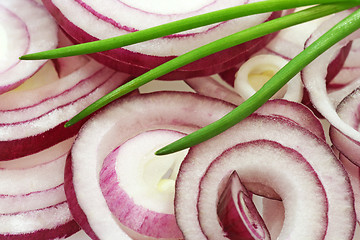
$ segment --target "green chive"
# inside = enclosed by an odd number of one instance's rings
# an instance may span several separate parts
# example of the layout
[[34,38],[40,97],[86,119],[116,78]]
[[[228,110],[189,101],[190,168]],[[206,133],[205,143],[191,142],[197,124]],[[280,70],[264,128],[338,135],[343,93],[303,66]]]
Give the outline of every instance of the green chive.
[[199,27],[250,15],[287,9],[318,4],[339,3],[360,3],[360,0],[267,0],[238,6],[213,12],[204,14],[173,22],[143,30],[112,38],[86,43],[65,47],[47,51],[25,55],[19,58],[22,60],[28,60],[51,59],[79,55],[89,54],[114,49],[157,38],[192,29]]
[[341,21],[298,55],[294,58],[284,67],[273,76],[259,91],[246,101],[221,119],[203,128],[188,135],[183,138],[164,147],[156,152],[157,155],[163,155],[179,151],[186,148],[193,146],[209,139],[217,135],[233,126],[251,114],[263,104],[293,77],[303,69],[307,65],[325,51],[336,43],[350,34],[360,28],[360,9],[359,9]]
[[291,26],[315,19],[337,12],[350,8],[356,5],[355,3],[339,3],[337,4],[331,4],[321,5],[310,8],[276,19],[258,25],[244,30],[234,34],[213,42],[191,51],[165,63],[153,69],[125,84],[98,100],[82,111],[68,122],[64,126],[69,127],[99,109],[118,98],[161,76],[192,62],[217,52],[237,45]]

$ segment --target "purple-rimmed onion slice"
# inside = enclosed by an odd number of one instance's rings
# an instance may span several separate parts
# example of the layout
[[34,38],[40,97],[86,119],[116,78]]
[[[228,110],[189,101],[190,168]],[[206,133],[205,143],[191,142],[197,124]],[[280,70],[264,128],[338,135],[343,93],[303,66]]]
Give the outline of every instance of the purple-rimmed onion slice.
[[[339,51],[351,41],[360,37],[360,31],[356,31],[345,39],[339,42],[323,54],[302,70],[302,77],[304,85],[309,93],[309,95],[311,102],[314,106],[330,123],[332,125],[348,137],[358,142],[360,141],[360,132],[341,118],[336,111],[334,106],[330,98],[327,93],[326,82],[327,69],[332,60],[338,55]],[[317,29],[312,35],[307,42],[307,46],[310,44],[316,39],[325,31],[332,26],[340,19],[350,12],[343,12],[338,14],[337,14],[330,18]]]
[[173,202],[175,187],[175,182],[178,170],[183,159],[187,152],[186,150],[177,153],[173,155],[163,156],[155,156],[154,153],[157,149],[184,136],[182,133],[169,130],[154,130],[141,133],[125,142],[108,155],[104,161],[102,169],[100,173],[100,186],[110,210],[124,227],[125,231],[131,236],[136,239],[156,238],[157,239],[182,239],[182,234],[177,225],[174,214]]
[[360,53],[360,40],[358,39],[352,41],[350,50],[340,71],[334,78],[333,80],[328,83],[328,88],[335,88],[336,90],[350,84],[353,81],[357,79],[360,74],[360,65],[357,59]]
[[115,72],[93,61],[84,65],[84,66],[63,78],[57,79],[56,75],[52,78],[44,78],[49,80],[44,82],[43,75],[36,75],[23,86],[0,96],[0,147],[2,150],[0,153],[0,160],[9,160],[29,155],[35,153],[52,146],[59,142],[72,137],[76,135],[81,125],[81,123],[69,128],[64,129],[63,124],[85,107],[123,83],[128,80],[128,75]]
[[14,0],[10,1],[0,1],[0,48],[1,52],[0,61],[0,94],[17,87],[34,74],[46,61],[20,61],[19,57],[24,54],[48,50],[55,48],[58,43],[57,33],[58,27],[53,19],[43,6],[31,0]]
[[72,149],[66,165],[65,178],[65,190],[71,211],[75,219],[89,236],[93,239],[102,239],[127,238],[119,222],[109,209],[100,187],[100,172],[106,157],[111,151],[129,139],[143,132],[159,129],[170,129],[186,133],[208,124],[218,119],[234,108],[232,104],[191,93],[159,92],[125,98],[116,102],[97,114],[82,127]]
[[[336,111],[339,116],[343,121],[354,129],[358,131],[360,130],[360,88],[357,88],[350,94],[343,99],[337,107]],[[329,134],[332,142],[337,149],[338,150],[351,161],[358,166],[360,166],[360,142],[352,139],[346,136],[339,131],[335,126],[331,126]]]
[[309,108],[304,105],[300,103],[290,101],[283,99],[273,99],[275,100],[270,100],[258,109],[255,113],[263,115],[280,116],[292,121],[296,123],[305,128],[313,133],[318,137],[325,140],[325,135],[323,127],[320,121]]
[[0,172],[0,220],[1,224],[0,231],[0,238],[12,240],[25,239],[37,239],[41,240],[54,239],[63,239],[81,230],[74,220],[69,210],[64,190],[64,168],[67,154],[74,139],[70,139],[36,154],[6,162],[2,162]]
[[[288,239],[290,236],[296,239],[324,239],[327,227],[327,221],[328,204],[323,186],[309,163],[298,152],[272,141],[264,140],[257,140],[238,144],[226,150],[213,161],[202,178],[200,185],[198,205],[199,220],[203,233],[210,239],[229,239],[223,236],[222,228],[217,224],[216,212],[218,191],[221,189],[221,182],[228,177],[230,172],[235,170],[243,182],[259,182],[271,187],[280,195],[284,203],[287,216],[284,223],[281,233],[278,239]],[[257,226],[254,222],[249,226],[254,239],[270,239],[264,226]],[[244,198],[240,192],[239,201],[251,201],[251,198]],[[249,207],[250,214],[257,210]],[[309,221],[310,214],[312,221]],[[289,171],[284,171],[285,167]]]
[[[44,4],[55,18],[59,24],[76,43],[80,43],[113,37],[192,16],[237,5],[249,3],[253,0],[239,1],[224,0],[178,1],[170,1],[158,0],[150,4],[146,1],[110,0],[105,5],[103,1],[75,0],[43,0]],[[278,17],[281,13],[266,13],[203,27],[134,45],[90,55],[100,62],[119,71],[128,73],[132,75],[139,75],[177,56],[208,43],[246,28],[263,22],[270,18]],[[166,75],[162,79],[180,79],[208,75],[223,71],[247,59],[250,55],[263,47],[273,36],[269,35],[212,55],[204,58]]]
[[[354,201],[352,191],[348,177],[344,169],[327,144],[323,141],[304,128],[290,121],[272,116],[267,116],[253,115],[227,131],[216,137],[191,148],[180,168],[176,184],[175,207],[175,212],[179,226],[183,233],[185,239],[206,239],[203,233],[202,225],[198,220],[199,216],[207,213],[199,212],[199,199],[201,191],[207,191],[202,187],[201,182],[206,176],[206,172],[212,161],[222,154],[226,150],[240,143],[244,143],[259,140],[266,141],[272,141],[300,154],[308,162],[320,181],[325,192],[325,196],[328,206],[328,222],[325,239],[352,239],[354,233],[355,225]],[[282,228],[284,239],[287,239],[292,231],[285,226]],[[313,224],[321,228],[324,227],[325,222],[314,221]],[[291,168],[286,168],[285,173],[292,175]],[[249,191],[256,193],[257,188],[253,188]],[[253,179],[261,176],[252,174]],[[310,190],[307,194],[314,194]],[[243,181],[244,185],[246,186],[247,181]],[[288,217],[295,216],[289,213]],[[291,212],[297,210],[292,208]],[[302,197],[307,198],[306,194]],[[276,177],[271,180],[275,181]]]

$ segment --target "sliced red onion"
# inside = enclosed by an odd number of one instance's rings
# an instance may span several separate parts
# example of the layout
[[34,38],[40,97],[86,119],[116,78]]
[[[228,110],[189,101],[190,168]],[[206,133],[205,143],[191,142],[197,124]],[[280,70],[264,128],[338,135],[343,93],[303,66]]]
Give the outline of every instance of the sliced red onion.
[[65,190],[71,211],[75,219],[89,236],[93,239],[102,239],[127,238],[113,214],[110,212],[100,187],[99,173],[105,158],[111,151],[130,138],[135,136],[142,132],[157,129],[171,129],[187,133],[212,122],[229,112],[233,108],[231,104],[191,93],[159,92],[158,93],[146,94],[122,99],[118,101],[94,116],[91,121],[87,122],[79,133],[78,137],[74,144],[66,166],[65,177]]
[[357,88],[360,86],[360,78],[356,78],[356,79],[347,84],[343,87],[334,91],[328,91],[328,95],[330,99],[334,106],[338,106],[343,99],[350,94]]
[[[348,42],[360,37],[360,32],[356,31],[348,37],[338,43],[316,59],[303,70],[302,75],[303,82],[309,93],[310,99],[312,103],[319,112],[335,127],[344,134],[354,140],[360,142],[360,135],[359,131],[355,129],[340,118],[331,102],[331,101],[327,94],[326,83],[327,68],[330,62],[335,58],[342,47],[348,44]],[[350,12],[343,12],[335,15],[327,21],[315,32],[311,36],[307,43],[307,45],[311,44],[321,34],[349,13]]]
[[6,195],[4,194],[0,195],[0,210],[1,214],[9,214],[29,211],[46,207],[62,202],[67,201],[64,192],[64,188],[63,183],[58,186],[48,189],[40,191],[33,192],[25,194],[11,195]]
[[[245,99],[247,99],[254,94],[257,90],[261,88],[264,83],[268,80],[279,70],[289,61],[279,56],[266,54],[268,55],[261,54],[256,56],[251,57],[248,61],[241,65],[236,75],[234,86],[236,92]],[[283,99],[299,102],[302,100],[303,92],[303,88],[300,76],[296,75],[287,85],[276,94],[272,98],[285,98]]]
[[50,189],[58,186],[63,183],[63,172],[66,156],[65,154],[59,158],[46,163],[41,164],[37,166],[31,168],[21,169],[1,169],[1,176],[0,180],[1,184],[0,192],[1,194],[12,195],[29,194],[28,193]]
[[[188,151],[183,151],[171,156],[155,156],[153,151],[184,136],[184,134],[178,132],[167,130],[155,130],[142,133],[128,140],[108,155],[104,161],[100,174],[100,186],[105,199],[110,210],[117,218],[121,224],[132,230],[131,232],[127,232],[130,236],[135,232],[143,238],[148,237],[159,239],[181,239],[182,235],[178,227],[175,219],[173,206],[176,176],[181,163]],[[142,146],[140,150],[138,146]]]
[[41,209],[11,214],[0,214],[0,237],[3,239],[15,240],[26,239],[57,239],[69,236],[78,231],[79,231],[79,227],[73,220],[66,201],[58,204]]
[[[54,0],[50,1],[42,1],[61,26],[71,37],[77,43],[87,42],[121,35],[138,30],[144,29],[161,24],[195,15],[251,2],[247,1],[234,2],[229,0],[204,0],[200,2],[186,1],[182,2],[176,1],[158,1],[150,5],[143,2],[122,1],[112,0],[105,4],[100,1],[76,0],[69,0],[63,1]],[[177,56],[220,38],[265,21],[272,15],[267,13],[203,27],[177,34],[118,49],[91,55],[96,59],[104,64],[120,71],[135,75],[139,75]],[[232,48],[202,59],[171,73],[166,75],[163,79],[180,79],[213,74],[227,69],[236,64],[245,60],[249,55],[262,48],[273,36],[269,35]],[[278,17],[281,13],[276,13],[270,17]],[[171,4],[170,10],[162,11]],[[77,18],[79,14],[83,18]]]
[[[343,101],[338,105],[336,110],[338,115],[343,121],[354,129],[358,131],[360,130],[360,88],[356,88],[353,92],[343,99]],[[331,125],[330,130],[330,137],[332,142],[338,150],[355,164],[360,166],[360,142],[353,140],[341,133],[338,129]]]
[[[219,199],[217,207],[217,214],[222,225],[222,229],[226,234],[229,239],[238,239],[240,238],[244,240],[261,239],[270,239],[270,236],[263,221],[252,200],[252,194],[248,192],[244,185],[242,184],[238,175],[235,170],[230,176],[228,181]],[[218,224],[216,222],[214,226]],[[216,235],[212,235],[213,238]]]
[[351,48],[349,53],[345,60],[343,66],[340,71],[328,85],[333,88],[338,88],[347,85],[356,79],[357,79],[360,74],[360,66],[357,60],[357,59],[359,55],[360,48],[359,43],[360,45],[360,40],[357,39],[352,41]]
[[[74,139],[70,139],[50,148],[33,155],[14,160],[1,164],[0,195],[0,238],[5,239],[58,239],[67,237],[79,231],[79,227],[73,219],[68,207],[64,190],[64,168],[67,154],[70,147],[68,143]],[[27,163],[23,161],[30,161]]]
[[310,164],[316,173],[320,181],[324,187],[328,204],[328,226],[325,239],[352,239],[355,227],[355,218],[353,202],[353,195],[347,174],[327,144],[307,130],[291,122],[281,118],[253,115],[222,134],[212,139],[202,143],[190,149],[188,154],[181,166],[177,180],[175,200],[175,214],[177,218],[178,224],[186,239],[202,239],[202,229],[198,222],[197,207],[201,180],[212,160],[214,159],[227,149],[239,143],[262,139],[274,141],[301,154]]
[[80,123],[64,130],[63,124],[85,107],[123,83],[128,80],[128,75],[114,72],[114,71],[104,67],[95,62],[91,62],[66,77],[34,89],[19,91],[12,91],[0,96],[0,129],[2,133],[0,137],[0,144],[1,148],[0,157],[1,160],[8,160],[28,155],[40,151],[75,135],[82,124]]
[[325,140],[325,135],[324,130],[322,124],[312,111],[303,104],[285,100],[283,99],[275,99],[267,102],[256,111],[257,114],[279,116],[284,117],[295,122],[301,126],[307,129],[313,133],[318,137]]
[[57,45],[57,26],[51,15],[47,12],[43,6],[31,0],[14,0],[10,1],[2,1],[0,4],[0,27],[1,47],[2,53],[0,59],[0,94],[17,87],[36,72],[46,61],[20,61],[19,57],[24,54],[54,49]]
[[59,143],[53,146],[43,150],[37,153],[29,155],[19,158],[7,161],[0,161],[0,168],[9,170],[10,169],[27,169],[51,162],[53,160],[58,159],[67,154],[69,151],[73,143],[74,139],[74,137],[73,137]]
[[[216,211],[217,193],[223,179],[227,177],[231,171],[235,170],[243,182],[260,182],[272,187],[282,197],[287,215],[282,230],[278,239],[287,239],[293,236],[297,239],[324,239],[327,227],[327,218],[328,205],[324,189],[316,173],[308,162],[297,151],[283,146],[275,142],[263,140],[245,142],[234,146],[226,150],[213,161],[202,178],[199,191],[198,210],[199,221],[203,232],[209,239],[229,239],[222,236],[222,228],[217,224]],[[263,227],[252,224],[255,229],[251,233],[255,239],[271,239]],[[251,215],[257,209],[249,210]],[[268,160],[268,156],[275,157]],[[311,214],[311,221],[308,219]],[[289,171],[284,171],[285,167]]]
[[215,77],[200,77],[196,78],[192,78],[184,80],[188,85],[198,93],[207,96],[216,98],[232,103],[236,105],[240,105],[244,100],[243,98],[236,93],[233,89],[222,84],[218,81],[213,78]]

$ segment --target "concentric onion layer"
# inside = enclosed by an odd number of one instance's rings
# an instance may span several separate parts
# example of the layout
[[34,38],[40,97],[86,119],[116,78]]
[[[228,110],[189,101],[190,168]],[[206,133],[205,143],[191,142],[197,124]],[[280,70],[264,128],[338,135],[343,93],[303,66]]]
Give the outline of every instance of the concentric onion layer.
[[[226,150],[212,162],[203,177],[200,184],[199,198],[198,202],[199,220],[201,228],[208,239],[229,239],[224,237],[222,229],[217,220],[216,214],[218,192],[222,181],[228,177],[230,172],[235,170],[243,182],[257,182],[262,183],[273,188],[282,198],[287,216],[284,223],[281,234],[278,239],[287,239],[291,236],[297,239],[324,239],[327,227],[327,217],[328,205],[324,189],[317,175],[308,162],[304,159],[302,155],[292,149],[283,146],[275,142],[266,140],[256,140],[238,144]],[[264,229],[255,227],[255,231],[251,231],[255,239],[269,239]],[[311,221],[308,220],[311,215]]]
[[[196,1],[165,1],[159,0],[151,4],[140,2],[110,0],[105,4],[101,1],[75,0],[53,1],[42,1],[60,25],[76,43],[80,43],[113,37],[144,29],[195,15],[251,2],[253,1],[210,0]],[[263,22],[270,18],[277,18],[281,13],[266,13],[199,28],[185,32],[101,53],[91,54],[95,59],[104,64],[117,70],[137,76],[179,55],[223,37]],[[273,36],[269,35],[215,54],[192,63],[164,76],[163,79],[180,79],[208,75],[223,71],[247,59],[250,55],[263,47]],[[163,11],[170,5],[169,10]],[[78,19],[78,15],[83,16]]]
[[80,123],[66,129],[62,128],[64,123],[88,105],[128,80],[128,75],[119,73],[116,73],[112,70],[92,61],[62,79],[49,81],[49,83],[36,88],[14,90],[0,96],[0,146],[2,150],[0,153],[0,160],[8,160],[18,158],[38,152],[76,135],[82,123]]
[[[327,68],[331,62],[338,54],[342,47],[346,46],[351,41],[360,38],[360,31],[355,31],[355,32],[343,40],[339,42],[308,65],[302,72],[302,77],[304,85],[309,93],[310,100],[315,107],[330,123],[332,125],[345,135],[355,141],[360,142],[360,135],[359,131],[349,124],[339,116],[334,107],[330,98],[327,93],[326,82]],[[336,14],[318,28],[318,30],[314,32],[307,42],[307,46],[310,44],[328,29],[341,19],[348,15],[349,11]]]
[[76,220],[92,239],[102,239],[127,238],[121,227],[110,211],[100,188],[99,174],[106,156],[119,145],[142,132],[157,129],[171,129],[187,133],[218,119],[233,109],[232,105],[224,102],[190,93],[160,92],[125,98],[116,102],[93,117],[80,131],[77,139],[74,144],[69,158],[66,165],[65,178],[65,190],[71,211]]
[[0,174],[1,176],[0,181],[1,185],[0,194],[0,238],[12,240],[23,239],[58,239],[68,237],[81,229],[73,219],[68,206],[64,190],[64,168],[67,154],[74,139],[70,139],[42,152],[1,164]]
[[202,239],[203,234],[201,226],[198,222],[198,200],[201,187],[201,180],[205,177],[205,173],[212,161],[214,159],[227,149],[237,144],[262,139],[276,142],[287,148],[292,149],[302,155],[315,171],[324,188],[328,204],[328,226],[325,239],[352,239],[354,233],[355,225],[354,203],[353,195],[347,174],[327,144],[304,128],[290,121],[280,118],[265,116],[253,115],[227,131],[210,140],[191,148],[180,169],[176,185],[175,206],[175,212],[178,222],[179,227],[183,232],[185,238],[190,239]]
[[[168,130],[153,130],[138,134],[124,143],[108,155],[104,161],[102,169],[100,173],[100,186],[110,210],[124,226],[132,230],[129,234],[130,236],[134,232],[145,237],[152,237],[158,239],[182,239],[182,235],[177,225],[174,214],[173,203],[176,176],[180,165],[187,151],[183,151],[171,156],[154,156],[155,150],[184,136],[182,133]],[[142,146],[140,150],[137,146]]]
[[[350,94],[343,99],[337,107],[336,111],[341,119],[346,123],[353,128],[358,131],[360,130],[360,88],[357,88]],[[355,141],[341,133],[335,126],[330,126],[330,137],[332,142],[337,149],[345,156],[351,161],[358,166],[360,166],[360,141]]]
[[43,6],[31,0],[14,0],[10,1],[0,1],[0,49],[2,53],[0,57],[0,94],[17,87],[34,74],[46,61],[20,61],[19,57],[24,54],[48,50],[55,48],[58,44],[57,31],[57,25],[51,16]]
[[302,104],[282,99],[274,99],[267,102],[256,111],[257,114],[275,116],[279,116],[284,117],[296,123],[310,131],[318,137],[325,140],[325,135],[324,130],[320,121],[309,108]]

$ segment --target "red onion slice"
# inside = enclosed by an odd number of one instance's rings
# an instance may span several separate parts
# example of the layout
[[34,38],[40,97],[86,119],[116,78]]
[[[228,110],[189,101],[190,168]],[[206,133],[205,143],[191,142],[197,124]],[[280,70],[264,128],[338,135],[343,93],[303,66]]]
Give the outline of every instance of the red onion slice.
[[351,239],[354,233],[355,225],[355,219],[353,201],[353,195],[347,175],[345,171],[327,144],[305,129],[281,118],[253,115],[227,131],[210,140],[191,148],[180,169],[176,185],[175,206],[175,212],[178,222],[180,228],[183,232],[185,238],[196,239],[202,235],[202,229],[198,223],[197,206],[201,180],[204,176],[205,172],[212,160],[221,154],[226,149],[239,143],[260,139],[264,139],[278,142],[285,147],[292,148],[299,153],[309,162],[323,184],[329,206],[329,220],[326,238],[331,239]]
[[[178,132],[167,130],[153,130],[142,133],[128,140],[108,155],[104,161],[100,174],[100,186],[105,199],[110,210],[117,218],[122,225],[126,226],[125,230],[130,236],[137,238],[175,239],[181,239],[182,235],[176,223],[173,206],[173,202],[175,187],[175,182],[179,166],[186,155],[187,151],[183,151],[171,156],[154,156],[155,150],[184,136],[184,134]],[[132,231],[126,231],[127,227]],[[141,149],[137,148],[141,145]]]
[[[354,140],[360,142],[360,133],[355,129],[340,118],[331,102],[331,101],[327,94],[326,83],[327,67],[336,56],[340,49],[349,42],[359,37],[360,32],[356,31],[348,37],[338,43],[316,59],[303,70],[302,75],[303,82],[309,93],[310,99],[312,103],[319,112],[335,127],[344,134]],[[343,12],[335,15],[322,25],[320,29],[314,33],[308,41],[307,45],[314,41],[321,34],[349,13],[350,12]]]
[[267,102],[256,111],[257,114],[275,116],[279,116],[284,117],[290,120],[295,122],[313,133],[318,137],[325,140],[325,135],[323,127],[321,123],[311,110],[304,105],[303,104],[285,100],[283,99],[275,99]]
[[[338,105],[336,110],[340,118],[347,124],[352,127],[356,130],[360,131],[360,118],[359,114],[360,104],[360,88],[356,88],[353,92],[343,99],[343,101]],[[330,137],[332,142],[337,149],[351,161],[356,165],[360,166],[360,142],[353,140],[341,133],[338,129],[331,125],[330,130]]]
[[78,137],[74,144],[68,161],[66,165],[65,178],[65,190],[71,211],[75,219],[89,236],[94,239],[127,238],[125,234],[109,209],[100,188],[99,175],[105,157],[114,149],[130,138],[142,132],[155,129],[171,129],[187,133],[216,120],[230,111],[234,106],[224,102],[190,93],[159,92],[126,98],[116,102],[93,117],[91,121],[87,122],[79,133]]
[[8,91],[18,86],[35,73],[46,61],[19,61],[19,57],[24,54],[54,49],[57,45],[57,26],[55,22],[48,12],[39,4],[31,0],[13,0],[11,1],[2,1],[0,4],[0,9],[2,17],[0,19],[0,26],[2,39],[6,39],[1,41],[2,47],[0,48],[6,50],[0,60],[0,94]]
[[[38,88],[21,91],[12,91],[0,96],[0,130],[2,133],[0,137],[0,145],[3,150],[0,153],[0,160],[8,160],[28,155],[40,151],[66,139],[73,137],[77,132],[81,125],[81,123],[64,130],[63,125],[64,123],[88,105],[128,80],[128,75],[114,72],[113,70],[104,67],[93,61],[76,71],[62,79],[44,85]],[[48,141],[42,141],[45,137]],[[57,84],[61,81],[61,85]]]
[[[200,184],[198,206],[199,221],[201,225],[201,228],[208,239],[229,239],[222,236],[222,230],[219,224],[217,224],[216,211],[217,193],[224,178],[228,176],[231,171],[235,170],[238,174],[241,180],[245,182],[258,182],[263,183],[273,188],[282,197],[287,215],[282,230],[278,239],[287,239],[290,237],[296,237],[296,239],[324,239],[327,227],[327,217],[328,205],[326,195],[323,187],[316,173],[309,163],[298,152],[274,142],[265,140],[245,142],[234,146],[226,150],[213,161],[204,174]],[[259,226],[256,232],[250,231],[253,235],[254,239],[270,239],[263,227]],[[270,160],[267,156],[272,156]],[[285,167],[289,171],[284,171]],[[311,216],[311,222],[308,216]]]
[[[71,37],[77,43],[87,42],[121,35],[138,30],[199,14],[247,3],[252,1],[235,2],[228,0],[216,0],[197,2],[186,1],[186,3],[175,1],[158,1],[152,4],[151,8],[146,7],[146,3],[137,9],[137,3],[112,0],[105,4],[100,1],[92,1],[70,0],[62,1],[55,0],[51,1],[42,1],[61,26]],[[103,53],[91,54],[96,59],[107,66],[132,75],[139,75],[179,55],[220,38],[265,21],[270,17],[270,13],[238,19],[200,28],[182,33],[137,44],[119,49],[111,50]],[[229,49],[197,61],[167,75],[162,79],[181,79],[199,76],[210,75],[224,70],[245,60],[249,55],[261,49],[273,36],[266,36]],[[160,13],[163,6],[167,6],[171,4],[170,12]],[[279,17],[278,12],[271,17]],[[78,14],[82,14],[82,18],[76,18]],[[179,9],[173,6],[182,6]],[[114,14],[115,11],[123,14]],[[89,22],[93,23],[90,28]]]
[[329,84],[331,88],[336,88],[343,87],[347,85],[356,79],[357,79],[360,74],[360,66],[357,60],[359,53],[360,49],[359,44],[360,44],[360,40],[353,40],[352,42],[350,51],[344,62],[343,66],[340,71]]
[[0,222],[2,223],[0,226],[0,237],[3,239],[15,240],[26,239],[57,239],[67,237],[80,230],[78,226],[73,220],[66,201],[58,204],[46,208],[12,214],[0,214]]
[[[64,169],[66,157],[70,147],[68,143],[74,139],[70,139],[42,152],[19,159],[15,159],[0,165],[5,168],[0,169],[1,174],[0,205],[0,221],[2,222],[0,232],[0,238],[9,239],[58,239],[67,237],[79,231],[79,227],[73,219],[68,207],[64,190]],[[27,160],[31,162],[26,163],[22,163]]]

